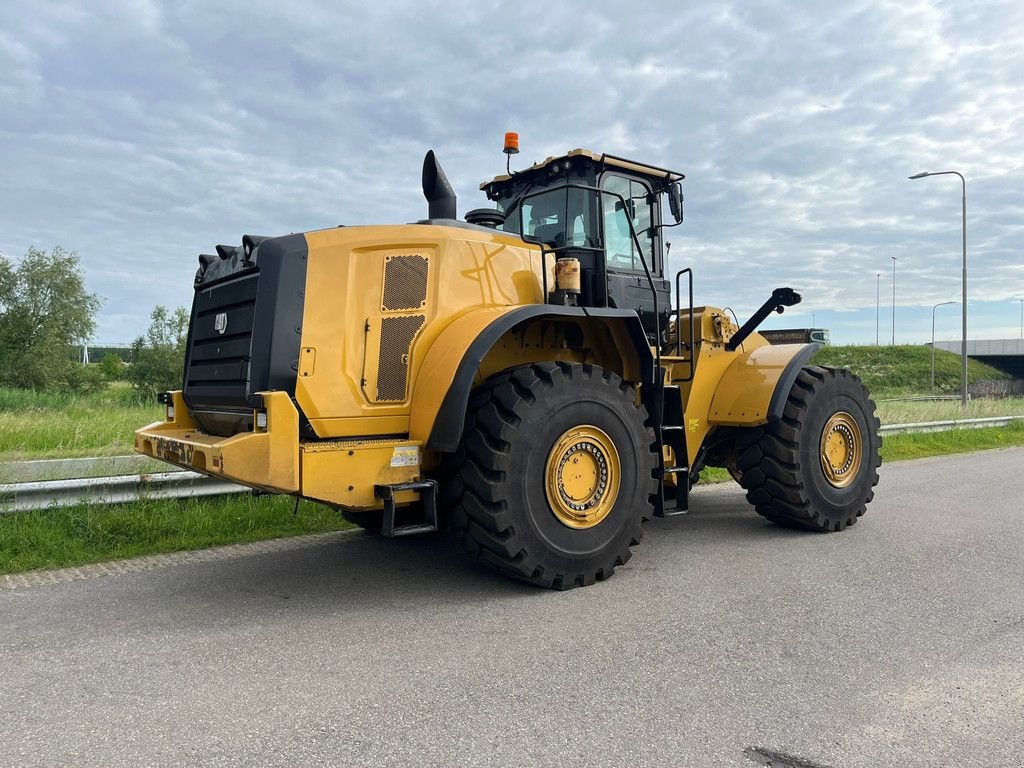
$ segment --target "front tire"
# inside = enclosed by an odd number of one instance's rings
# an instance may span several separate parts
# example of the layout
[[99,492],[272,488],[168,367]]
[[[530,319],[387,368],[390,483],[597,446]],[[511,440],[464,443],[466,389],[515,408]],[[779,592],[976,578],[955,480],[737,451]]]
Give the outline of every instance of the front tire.
[[617,376],[596,366],[564,363],[542,363],[510,369],[489,379],[471,395],[462,441],[453,463],[455,467],[446,495],[450,502],[449,525],[473,556],[497,570],[540,586],[563,590],[609,578],[617,566],[626,562],[642,536],[641,524],[653,513],[653,498],[657,491],[655,438],[644,407],[635,403],[635,391]]
[[801,370],[788,396],[783,417],[764,426],[746,430],[736,439],[737,478],[758,514],[780,524],[820,531],[838,531],[855,524],[873,498],[880,464],[880,423],[875,413],[875,405],[861,381],[846,369],[808,366]]

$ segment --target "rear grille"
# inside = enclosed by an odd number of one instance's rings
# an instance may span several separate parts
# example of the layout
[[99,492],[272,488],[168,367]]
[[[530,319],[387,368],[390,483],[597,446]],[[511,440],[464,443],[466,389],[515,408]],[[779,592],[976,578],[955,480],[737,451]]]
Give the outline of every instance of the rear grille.
[[237,249],[221,248],[225,255],[197,275],[184,372],[184,399],[202,430],[210,434],[228,436],[251,428],[252,412],[260,404],[256,393],[264,391],[284,391],[293,396],[299,353],[308,250],[304,235],[292,235],[275,238],[244,238],[256,245],[243,261]]
[[377,388],[377,402],[402,401],[406,399],[409,356],[412,342],[425,321],[425,315],[383,317],[380,341]]
[[388,256],[385,261],[382,301],[382,311],[411,310],[418,310],[425,304],[429,263],[426,257],[419,255],[399,255],[397,256]]
[[185,394],[192,403],[216,406],[236,406],[244,404],[248,396],[252,342],[259,273],[251,271],[236,278],[196,290],[190,338],[190,346],[185,375]]

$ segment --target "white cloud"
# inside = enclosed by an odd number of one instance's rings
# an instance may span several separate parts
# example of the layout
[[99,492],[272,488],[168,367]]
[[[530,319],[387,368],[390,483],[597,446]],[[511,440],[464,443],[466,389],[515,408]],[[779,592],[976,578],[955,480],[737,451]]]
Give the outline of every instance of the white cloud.
[[59,243],[80,250],[90,287],[109,298],[98,336],[121,341],[141,331],[154,303],[188,303],[196,254],[219,242],[237,242],[243,232],[272,234],[333,225],[416,220],[426,209],[417,185],[422,152],[434,146],[460,194],[460,211],[485,204],[475,185],[502,169],[501,132],[520,131],[524,164],[580,145],[627,155],[687,172],[687,223],[672,232],[672,263],[697,267],[699,298],[750,311],[773,286],[788,282],[805,290],[804,311],[874,309],[876,272],[888,286],[892,255],[900,259],[899,303],[929,306],[959,291],[959,191],[954,179],[906,180],[914,171],[958,168],[968,179],[973,298],[1000,301],[1024,294],[1022,223],[1024,7],[1015,2],[695,3],[597,7],[581,3],[227,3],[124,2],[12,5],[0,8],[0,168],[0,250],[10,255]]

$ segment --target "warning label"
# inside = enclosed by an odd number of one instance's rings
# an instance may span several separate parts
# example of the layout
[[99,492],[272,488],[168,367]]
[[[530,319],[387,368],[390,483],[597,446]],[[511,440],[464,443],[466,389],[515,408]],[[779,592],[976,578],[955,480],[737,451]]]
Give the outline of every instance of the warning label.
[[394,448],[393,455],[390,464],[393,467],[398,467],[415,466],[419,464],[419,447],[414,446],[398,446]]

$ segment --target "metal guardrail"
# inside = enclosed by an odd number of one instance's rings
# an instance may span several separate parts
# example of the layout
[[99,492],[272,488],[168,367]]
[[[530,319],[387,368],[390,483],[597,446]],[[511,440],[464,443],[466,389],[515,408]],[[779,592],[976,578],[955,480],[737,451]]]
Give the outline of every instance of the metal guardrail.
[[130,454],[98,457],[46,459],[0,462],[0,483],[23,482],[65,479],[73,479],[154,473],[172,471],[166,463],[141,454]]
[[[100,477],[29,481],[0,484],[0,514],[79,505],[83,503],[113,504],[152,499],[187,498],[247,492],[248,488],[225,480],[189,471],[177,470],[145,474],[134,474]],[[37,472],[74,470],[84,472],[113,463],[120,467],[136,467],[147,458],[132,456],[120,456],[79,459],[63,459],[7,463],[5,475],[14,477],[37,476]],[[936,432],[970,428],[1001,427],[1016,421],[1024,420],[1024,416],[1009,416],[885,425],[880,428],[881,435]],[[11,469],[24,470],[13,475]]]
[[881,435],[894,434],[923,433],[949,431],[960,429],[995,427],[1007,426],[1015,421],[1024,420],[1024,416],[1009,416],[1007,417],[991,417],[968,419],[910,423],[905,424],[883,425],[879,431]]
[[0,484],[0,514],[79,505],[83,503],[110,504],[152,499],[199,497],[244,492],[250,489],[231,482],[189,471],[173,471],[160,473]]

